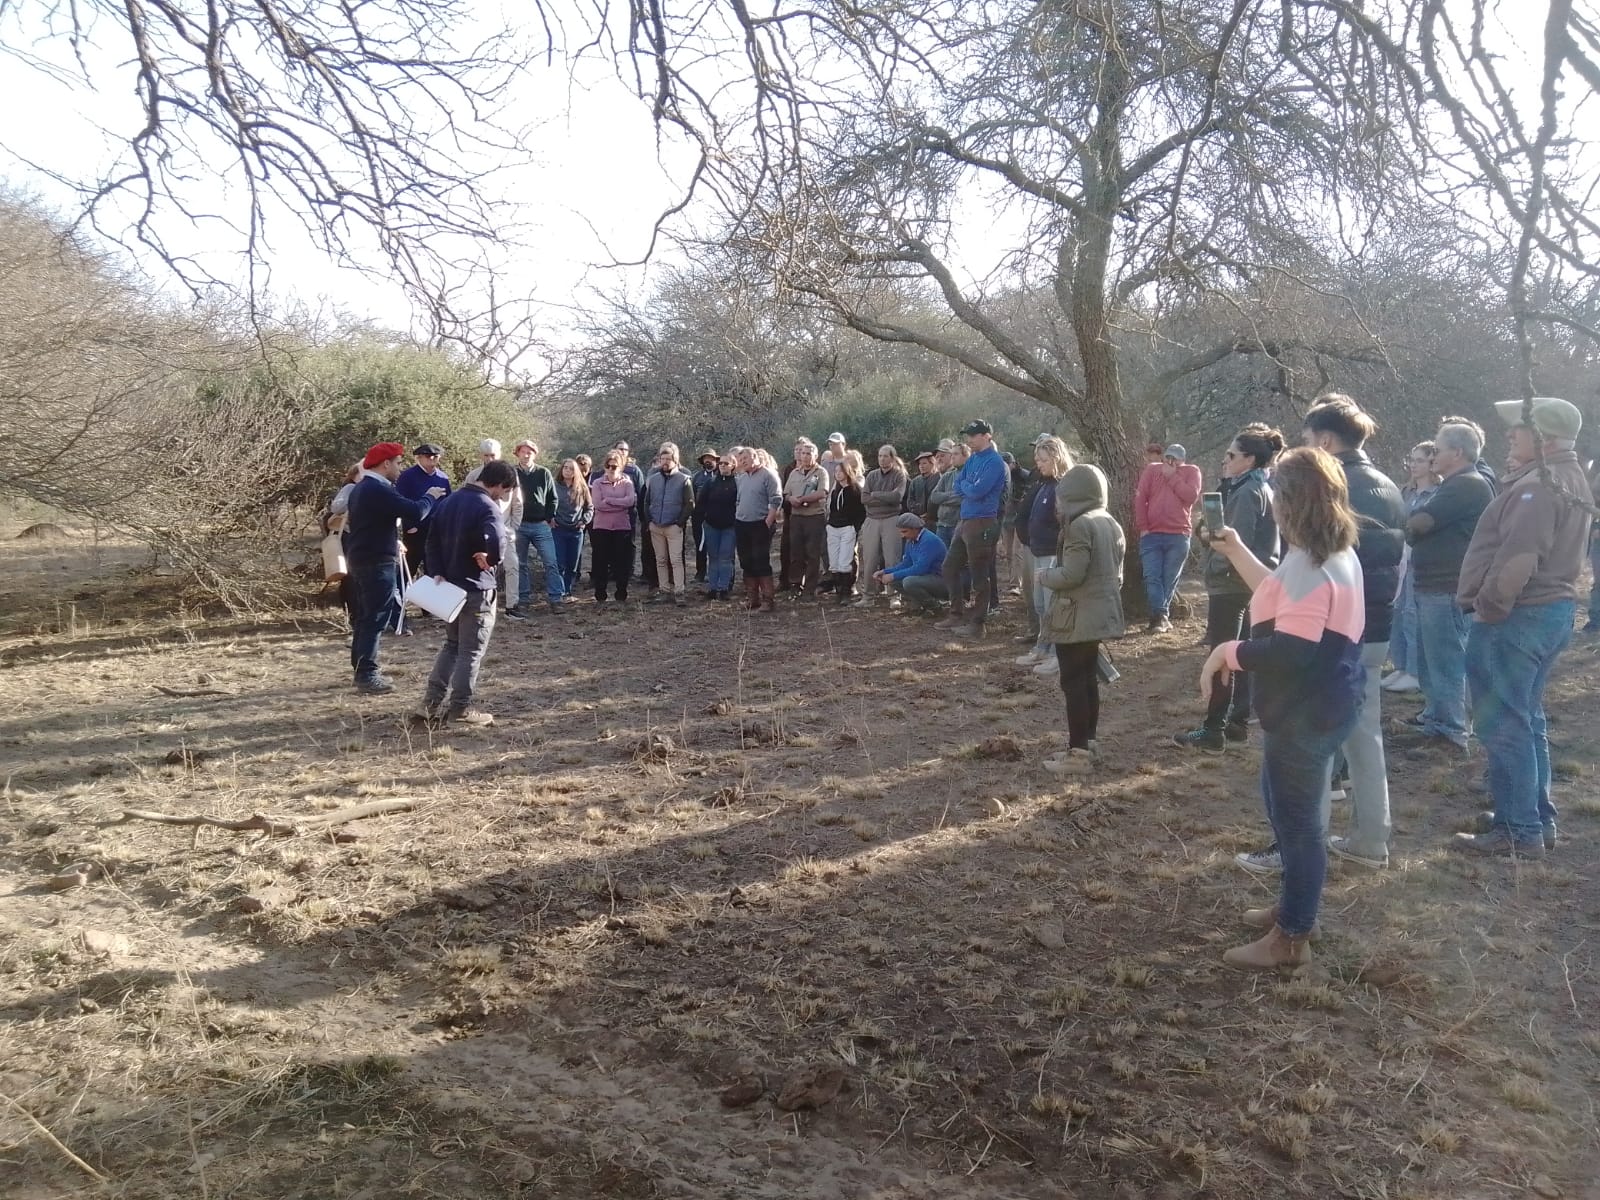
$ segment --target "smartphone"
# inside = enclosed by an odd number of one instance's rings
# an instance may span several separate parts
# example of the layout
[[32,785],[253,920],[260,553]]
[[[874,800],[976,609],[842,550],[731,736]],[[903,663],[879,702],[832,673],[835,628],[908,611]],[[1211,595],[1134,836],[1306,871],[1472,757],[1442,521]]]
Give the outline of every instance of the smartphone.
[[1219,535],[1225,524],[1224,515],[1223,498],[1220,492],[1206,492],[1201,497],[1203,521],[1208,534],[1214,537]]

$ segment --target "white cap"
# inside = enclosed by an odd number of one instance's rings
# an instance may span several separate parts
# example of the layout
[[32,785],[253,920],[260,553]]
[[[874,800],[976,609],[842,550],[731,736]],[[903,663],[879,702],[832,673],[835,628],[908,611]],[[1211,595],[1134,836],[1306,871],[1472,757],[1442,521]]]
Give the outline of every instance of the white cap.
[[846,442],[846,436],[841,432],[835,431],[829,435],[828,440],[829,444],[842,444]]
[[479,450],[480,454],[489,454],[498,456],[502,449],[501,444],[497,439],[487,438],[480,441]]

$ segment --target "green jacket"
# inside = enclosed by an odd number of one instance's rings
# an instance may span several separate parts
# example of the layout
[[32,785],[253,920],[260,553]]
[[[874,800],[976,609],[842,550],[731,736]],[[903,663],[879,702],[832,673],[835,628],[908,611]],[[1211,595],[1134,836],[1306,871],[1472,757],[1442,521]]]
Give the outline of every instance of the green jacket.
[[1051,643],[1084,643],[1119,638],[1126,632],[1121,596],[1125,538],[1121,527],[1107,509],[1108,486],[1105,475],[1096,467],[1085,464],[1069,469],[1057,486],[1057,505],[1061,527],[1057,565],[1043,571],[1041,581],[1051,594],[1043,622],[1044,637]]

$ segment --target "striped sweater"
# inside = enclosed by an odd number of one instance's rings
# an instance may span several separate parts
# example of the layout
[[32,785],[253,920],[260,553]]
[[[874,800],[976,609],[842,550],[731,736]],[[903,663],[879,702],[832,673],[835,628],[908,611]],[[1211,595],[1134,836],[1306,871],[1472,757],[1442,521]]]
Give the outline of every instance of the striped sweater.
[[1365,670],[1361,662],[1361,644],[1365,623],[1363,574],[1354,549],[1343,551],[1319,567],[1305,551],[1290,546],[1278,568],[1253,591],[1250,604],[1252,638],[1227,644],[1225,652],[1228,667],[1253,673],[1252,693],[1257,715],[1266,731],[1290,719],[1308,719],[1313,728],[1331,729],[1343,724],[1358,707],[1365,687]]

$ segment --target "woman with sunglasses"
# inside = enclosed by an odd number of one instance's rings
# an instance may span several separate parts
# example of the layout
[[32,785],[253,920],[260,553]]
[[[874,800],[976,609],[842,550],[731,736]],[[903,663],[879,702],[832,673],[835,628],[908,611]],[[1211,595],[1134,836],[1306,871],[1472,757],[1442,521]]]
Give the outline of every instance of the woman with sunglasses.
[[[1285,445],[1281,432],[1258,423],[1242,428],[1223,456],[1221,490],[1223,498],[1225,526],[1235,531],[1239,542],[1270,570],[1279,562],[1279,540],[1267,470]],[[1204,577],[1209,598],[1205,644],[1211,648],[1238,639],[1246,633],[1251,590],[1223,553],[1208,544],[1205,557]],[[1248,737],[1249,701],[1248,676],[1235,672],[1231,681],[1213,689],[1204,721],[1198,729],[1174,735],[1173,741],[1182,747],[1220,754],[1228,742],[1245,742]]]

